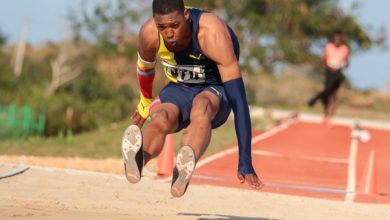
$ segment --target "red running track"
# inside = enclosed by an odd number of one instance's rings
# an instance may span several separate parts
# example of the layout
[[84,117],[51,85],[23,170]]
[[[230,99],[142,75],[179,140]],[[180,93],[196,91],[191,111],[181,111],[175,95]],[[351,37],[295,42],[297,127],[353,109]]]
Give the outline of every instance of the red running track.
[[[372,138],[366,143],[358,142],[355,171],[355,176],[348,175],[351,145],[352,141],[351,136],[352,128],[345,126],[338,126],[326,127],[321,124],[298,122],[289,127],[259,141],[252,144],[253,164],[258,174],[265,185],[262,191],[300,196],[304,196],[338,200],[346,200],[347,194],[352,201],[361,202],[390,203],[390,164],[386,160],[390,155],[390,131],[370,130]],[[236,146],[222,152],[205,158],[199,162],[191,183],[196,184],[209,185],[250,189],[247,184],[241,185],[236,177],[238,156]],[[370,149],[374,149],[376,153],[376,168],[378,191],[380,195],[362,195],[354,193],[361,184],[359,183],[366,163],[368,159]],[[346,186],[351,185],[351,180],[357,187],[351,190]]]
[[371,138],[369,142],[363,143],[359,143],[358,155],[357,160],[359,162],[357,166],[357,189],[361,189],[362,185],[362,176],[369,157],[370,150],[374,150],[375,154],[376,170],[376,182],[377,190],[379,195],[375,196],[359,195],[356,197],[355,201],[359,202],[363,202],[390,203],[390,160],[389,162],[390,154],[390,131],[387,131],[375,129],[366,129],[370,132]]

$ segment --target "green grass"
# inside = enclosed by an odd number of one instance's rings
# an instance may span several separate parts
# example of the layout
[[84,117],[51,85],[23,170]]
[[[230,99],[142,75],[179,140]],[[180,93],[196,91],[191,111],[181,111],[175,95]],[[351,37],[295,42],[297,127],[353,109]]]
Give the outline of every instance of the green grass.
[[120,153],[119,149],[121,137],[125,128],[127,126],[125,122],[121,122],[121,123],[105,126],[96,131],[73,136],[72,138],[62,137],[40,138],[36,137],[23,140],[12,140],[0,142],[0,154],[17,155],[47,156],[60,157],[76,157],[99,158],[120,157]]
[[[23,140],[16,140],[0,141],[0,154],[5,155],[22,155],[39,156],[62,157],[74,157],[97,158],[121,158],[120,146],[121,138],[124,131],[129,124],[129,121],[124,121],[119,123],[114,123],[100,128],[99,130],[78,135],[74,135],[71,139],[66,137],[58,137],[44,138],[34,137]],[[233,121],[229,120],[219,128],[213,130],[212,134],[212,138],[209,146],[205,153],[207,155],[214,153],[237,143]],[[180,146],[180,140],[183,132],[179,132],[174,135],[175,139],[175,148],[176,152]],[[258,129],[266,126],[262,126],[263,120],[252,120],[255,121],[254,129]]]

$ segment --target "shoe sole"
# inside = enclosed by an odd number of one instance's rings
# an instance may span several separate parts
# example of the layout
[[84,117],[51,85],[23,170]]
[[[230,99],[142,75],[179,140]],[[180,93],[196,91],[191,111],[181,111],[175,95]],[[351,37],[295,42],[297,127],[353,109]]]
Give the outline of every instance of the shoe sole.
[[195,165],[196,161],[195,158],[195,154],[192,148],[188,146],[183,146],[178,152],[175,164],[174,172],[172,180],[171,190],[171,194],[175,197],[179,197],[183,196],[186,191],[192,176],[195,170]]
[[[136,183],[140,181],[141,177],[142,167],[140,168],[137,163],[136,158],[137,154],[142,148],[142,133],[138,126],[134,125],[130,125],[125,131],[123,135],[121,147],[122,156],[124,161],[124,165],[125,173],[127,180],[131,183]],[[143,160],[142,163],[143,166]]]

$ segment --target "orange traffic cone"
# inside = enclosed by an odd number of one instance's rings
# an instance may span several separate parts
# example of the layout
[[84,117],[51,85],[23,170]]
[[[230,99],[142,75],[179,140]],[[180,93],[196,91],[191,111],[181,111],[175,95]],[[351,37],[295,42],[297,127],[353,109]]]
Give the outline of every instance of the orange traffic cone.
[[165,142],[162,150],[159,155],[157,159],[157,174],[160,176],[168,176],[173,174],[174,160],[174,138],[173,134],[168,134],[165,139]]
[[360,188],[358,192],[358,193],[362,194],[371,195],[378,195],[377,189],[376,176],[376,171],[375,154],[374,149],[370,151],[369,159],[364,170],[363,176],[362,176]]

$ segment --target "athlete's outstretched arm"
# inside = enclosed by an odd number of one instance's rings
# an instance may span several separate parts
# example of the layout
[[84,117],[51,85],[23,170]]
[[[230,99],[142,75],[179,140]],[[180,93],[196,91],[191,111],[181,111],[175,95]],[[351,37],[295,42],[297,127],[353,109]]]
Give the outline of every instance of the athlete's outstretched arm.
[[131,117],[134,124],[141,128],[149,115],[149,111],[152,100],[152,92],[153,82],[155,74],[155,58],[157,49],[158,41],[158,36],[153,19],[149,19],[141,28],[139,34],[138,49],[137,72],[138,83],[140,88],[140,101],[135,112]]
[[251,120],[244,86],[238,62],[235,56],[231,39],[227,27],[219,18],[207,13],[202,15],[201,20],[201,24],[204,24],[205,32],[200,32],[198,36],[200,40],[201,47],[206,56],[207,56],[216,62],[222,79],[223,85],[233,110],[234,114],[236,135],[237,135],[239,148],[239,152],[238,177],[241,183],[247,182],[251,186],[257,189],[261,188],[262,184],[253,168],[251,156]]

